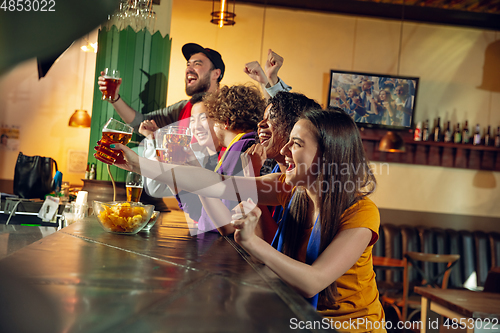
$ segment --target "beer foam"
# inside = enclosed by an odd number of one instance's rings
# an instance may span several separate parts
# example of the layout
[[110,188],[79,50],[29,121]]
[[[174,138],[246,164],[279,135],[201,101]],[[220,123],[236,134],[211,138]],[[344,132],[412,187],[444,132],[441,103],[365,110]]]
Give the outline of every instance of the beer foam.
[[126,187],[133,188],[138,188],[142,189],[143,187],[144,186],[136,185],[128,185],[127,183]]
[[128,132],[120,131],[108,129],[104,129],[103,128],[102,133],[117,133],[124,134],[128,135],[132,133]]

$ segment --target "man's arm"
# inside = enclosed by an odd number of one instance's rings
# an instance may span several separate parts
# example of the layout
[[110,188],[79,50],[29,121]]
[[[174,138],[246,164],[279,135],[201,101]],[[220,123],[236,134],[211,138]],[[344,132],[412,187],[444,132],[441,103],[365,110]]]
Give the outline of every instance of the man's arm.
[[[113,101],[110,101],[116,111],[123,121],[129,124],[133,121],[136,116],[138,112],[125,103],[121,97],[120,98],[119,91],[122,81],[121,77],[118,82],[115,94],[113,97]],[[102,70],[98,79],[99,91],[105,91],[107,88],[107,84],[104,78],[104,73]]]
[[141,123],[145,120],[154,120],[159,129],[176,122],[179,120],[179,116],[183,108],[187,104],[188,100],[183,100],[167,107],[162,109],[157,110],[146,114],[142,114],[137,111],[135,118],[128,124],[136,130],[138,129]]
[[264,94],[265,99],[268,100],[270,96],[267,91],[265,87],[269,85],[268,80],[268,79],[265,74],[259,63],[257,61],[253,61],[246,64],[245,65],[244,72],[251,78],[256,81],[261,85],[262,91]]
[[283,82],[278,76],[279,69],[283,66],[284,59],[276,53],[269,49],[268,52],[268,57],[265,64],[265,71],[268,81],[264,88],[269,96],[274,97],[279,91],[283,91],[287,92],[291,90],[292,87]]
[[[138,131],[140,124],[145,120],[154,120],[159,128],[166,126],[172,123],[177,122],[181,111],[187,103],[189,101],[184,100],[162,109],[151,112],[145,115],[133,109],[123,100],[119,94],[119,90],[122,80],[120,79],[118,83],[115,95],[113,101],[110,101],[116,111],[123,121],[133,127],[135,131]],[[104,73],[103,71],[98,79],[99,90],[103,91],[106,90],[106,82],[103,77]]]
[[282,91],[287,92],[291,90],[293,88],[292,87],[288,85],[280,79],[278,78],[278,83],[272,86],[269,86],[269,83],[265,88],[265,90],[269,96],[274,97],[278,92]]
[[267,77],[269,81],[269,86],[273,86],[277,84],[279,80],[278,76],[278,72],[281,67],[282,67],[284,59],[276,53],[269,49],[268,52],[268,57],[265,64],[265,72]]

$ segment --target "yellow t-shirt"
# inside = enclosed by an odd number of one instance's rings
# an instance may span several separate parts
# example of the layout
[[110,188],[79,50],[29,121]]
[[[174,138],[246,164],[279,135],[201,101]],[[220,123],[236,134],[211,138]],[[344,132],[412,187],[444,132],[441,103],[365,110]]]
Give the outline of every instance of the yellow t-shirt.
[[[379,297],[372,261],[372,248],[378,238],[378,232],[380,224],[380,218],[378,208],[369,198],[364,198],[349,208],[342,216],[342,220],[338,232],[349,229],[362,227],[372,230],[372,239],[357,262],[337,280],[337,293],[333,304],[324,304],[320,296],[318,304],[318,312],[325,317],[330,318],[331,326],[340,332],[386,332],[384,327],[385,315]],[[312,228],[307,230],[303,238],[299,259],[305,263],[307,244]],[[293,193],[289,192],[277,196],[284,207],[291,198]]]

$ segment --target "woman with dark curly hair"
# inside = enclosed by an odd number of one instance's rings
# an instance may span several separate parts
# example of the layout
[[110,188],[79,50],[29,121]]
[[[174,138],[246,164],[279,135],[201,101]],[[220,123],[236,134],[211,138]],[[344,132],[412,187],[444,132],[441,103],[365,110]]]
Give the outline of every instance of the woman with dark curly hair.
[[[284,147],[289,138],[290,132],[300,116],[308,110],[321,108],[317,102],[299,93],[279,92],[273,97],[271,97],[264,113],[264,118],[259,122],[258,128],[259,141],[246,152],[251,156],[254,169],[260,169],[260,175],[285,172],[286,169],[284,156],[280,154],[280,150]],[[259,226],[264,239],[271,242],[277,229],[277,223],[280,221],[283,210],[283,206],[269,206],[269,214],[266,210],[262,210],[261,222]],[[260,168],[263,164],[264,168]]]
[[[320,109],[320,105],[315,101],[300,93],[278,92],[275,96],[270,98],[262,119],[258,124],[259,143],[264,148],[265,154],[268,159],[273,159],[283,166],[284,164],[284,156],[280,154],[281,148],[286,144],[291,130],[298,119],[304,112],[310,109]],[[277,168],[272,172],[278,172]]]

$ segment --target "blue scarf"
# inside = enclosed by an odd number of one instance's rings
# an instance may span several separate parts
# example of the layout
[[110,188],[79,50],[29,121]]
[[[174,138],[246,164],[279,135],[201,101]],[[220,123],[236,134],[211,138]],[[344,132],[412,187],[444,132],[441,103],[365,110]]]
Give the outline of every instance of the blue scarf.
[[[315,222],[308,243],[306,255],[306,264],[310,265],[318,258],[319,254],[321,238],[321,227],[318,222],[319,218],[319,214]],[[285,210],[281,221],[272,243],[272,246],[278,250],[278,251],[283,252],[283,243],[284,239],[283,234],[285,227],[287,216],[290,209],[293,195]],[[305,299],[315,308],[317,307],[318,299],[318,294],[310,298]]]

